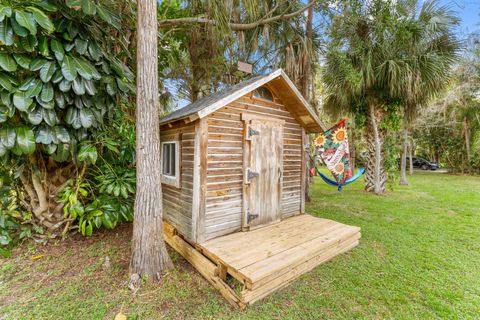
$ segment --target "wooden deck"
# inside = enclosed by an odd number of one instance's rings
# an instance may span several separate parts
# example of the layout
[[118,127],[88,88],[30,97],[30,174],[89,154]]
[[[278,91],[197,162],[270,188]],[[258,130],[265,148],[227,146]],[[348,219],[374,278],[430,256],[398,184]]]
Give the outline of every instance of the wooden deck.
[[[286,219],[278,223],[261,228],[246,232],[240,232],[213,239],[200,244],[189,244],[166,223],[165,234],[167,242],[190,262],[208,281],[214,285],[229,302],[238,307],[243,307],[260,299],[287,285],[304,273],[340,254],[349,250],[358,245],[360,237],[360,228],[339,223],[331,220],[323,219],[304,214]],[[238,290],[234,290],[230,284],[235,283],[232,278],[237,280]]]

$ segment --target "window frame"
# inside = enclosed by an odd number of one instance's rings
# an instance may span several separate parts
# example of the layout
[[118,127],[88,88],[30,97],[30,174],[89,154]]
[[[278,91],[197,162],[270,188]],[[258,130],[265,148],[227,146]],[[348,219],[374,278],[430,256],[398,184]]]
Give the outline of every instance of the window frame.
[[[257,88],[252,91],[252,95],[251,95],[253,99],[263,100],[264,101],[271,102],[275,103],[275,96],[272,91],[268,86],[264,85]],[[269,92],[272,97],[272,100],[267,99],[261,96],[256,96],[255,93],[258,92],[259,89],[265,89]]]
[[[173,186],[180,189],[181,165],[180,167],[181,159],[181,149],[180,138],[179,133],[174,135],[162,137],[160,147],[160,164],[161,180],[162,184],[165,184]],[[175,160],[175,165],[174,163],[175,171],[175,176],[165,174],[163,173],[164,155],[164,144],[174,144]]]

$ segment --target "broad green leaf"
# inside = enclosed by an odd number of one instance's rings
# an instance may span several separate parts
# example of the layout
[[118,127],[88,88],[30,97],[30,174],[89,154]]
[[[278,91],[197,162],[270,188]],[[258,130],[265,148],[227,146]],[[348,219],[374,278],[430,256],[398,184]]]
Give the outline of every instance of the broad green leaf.
[[40,70],[43,66],[49,62],[49,61],[43,58],[36,58],[32,60],[29,67],[31,71],[36,71]]
[[[72,39],[76,37],[77,36],[79,32],[77,24],[73,21],[71,20],[67,22],[67,29],[68,33]],[[70,51],[70,49],[67,49],[67,51]],[[73,42],[72,45],[74,45]]]
[[66,0],[66,2],[67,6],[75,10],[80,10],[81,8],[81,0]]
[[65,121],[69,124],[75,129],[80,129],[82,126],[79,113],[80,113],[78,108],[74,107],[70,107],[67,111],[67,112],[65,116]]
[[77,108],[82,109],[84,107],[83,102],[81,98],[81,96],[77,95],[74,99],[74,103]]
[[51,155],[52,154],[56,151],[57,147],[57,144],[51,143],[53,144],[45,145],[44,148],[46,152],[46,153]]
[[33,97],[37,97],[40,93],[42,90],[43,86],[42,81],[39,80],[39,79],[35,79],[32,81],[32,85],[24,92],[26,93],[28,97],[32,98]]
[[73,91],[74,91],[76,95],[84,95],[85,93],[85,87],[81,78],[79,77],[77,77],[73,82],[73,87],[72,85]]
[[68,160],[70,157],[70,145],[68,144],[59,144],[57,147],[57,149],[52,157],[55,161],[59,162],[63,162]]
[[32,98],[28,97],[28,95],[26,92],[18,91],[14,94],[13,99],[13,103],[16,108],[20,111],[27,112],[27,110],[33,102]]
[[95,15],[96,11],[95,2],[91,0],[81,0],[81,4],[82,10],[85,14],[90,15]]
[[28,113],[28,119],[31,124],[36,125],[40,124],[41,123],[43,119],[42,112],[43,108],[39,106],[36,106],[34,110]]
[[82,55],[86,53],[88,48],[88,41],[82,39],[78,37],[75,40],[75,47],[77,52]]
[[31,88],[35,85],[35,78],[32,76],[30,76],[25,79],[24,80],[21,84],[18,89],[22,91],[25,91]]
[[65,53],[63,46],[60,41],[59,41],[56,39],[52,39],[50,44],[51,48],[51,49],[54,53],[56,58],[58,61],[62,61],[64,57],[64,51]]
[[57,11],[57,7],[50,1],[48,0],[43,0],[36,4],[41,7],[45,10],[51,12],[55,12]]
[[80,148],[77,155],[79,161],[84,161],[88,163],[93,164],[95,163],[98,157],[97,150],[94,145],[88,144],[82,144]]
[[12,86],[8,78],[2,74],[0,72],[0,86],[4,88],[5,90],[10,91],[12,90]]
[[88,51],[90,55],[90,56],[93,60],[98,61],[101,57],[101,50],[99,46],[94,42],[91,42],[88,47]]
[[51,83],[48,82],[44,84],[43,87],[40,98],[43,102],[48,102],[52,101],[54,96],[54,92],[53,87]]
[[88,109],[86,108],[84,108],[80,110],[80,119],[83,127],[85,128],[89,128],[93,125],[94,119],[93,113]]
[[38,49],[41,55],[47,57],[51,54],[49,52],[48,41],[46,37],[42,36],[43,37],[39,37]]
[[27,7],[27,11],[28,9],[33,15],[34,20],[44,29],[50,34],[54,31],[54,26],[46,14],[37,8],[33,7]]
[[0,123],[4,123],[7,119],[8,114],[8,110],[5,106],[1,106],[0,104]]
[[64,79],[59,83],[59,87],[60,91],[65,92],[71,91],[70,90],[73,82],[65,79]]
[[17,35],[21,37],[26,37],[28,34],[29,36],[29,30],[19,25],[17,21],[12,17],[10,20],[11,25],[13,32]]
[[95,86],[94,85],[93,81],[89,80],[84,80],[84,82],[85,88],[87,93],[92,96],[96,94]]
[[118,91],[117,90],[117,86],[115,81],[108,81],[106,85],[106,89],[107,93],[111,96],[115,96],[116,95]]
[[1,143],[6,149],[10,149],[14,147],[16,140],[16,133],[14,128],[4,128],[0,129],[0,139]]
[[63,60],[62,67],[62,73],[65,79],[69,81],[73,81],[77,76],[77,74],[76,65],[74,60],[71,56],[67,55],[65,55]]
[[117,85],[120,90],[125,93],[133,92],[134,90],[133,86],[131,85],[127,82],[122,80],[123,79],[117,78],[116,79]]
[[6,53],[0,53],[0,67],[4,70],[8,72],[13,72],[17,70],[17,64],[11,55]]
[[44,108],[42,112],[43,116],[43,120],[50,126],[55,126],[59,121],[59,120],[54,109],[46,109]]
[[49,82],[52,78],[53,75],[56,70],[56,66],[55,62],[51,61],[48,61],[40,70],[40,77],[43,82]]
[[62,92],[56,90],[54,96],[55,102],[59,108],[63,109],[65,107],[66,103],[65,98]]
[[75,57],[75,62],[77,71],[84,79],[89,80],[93,79],[98,80],[102,79],[100,74],[97,70],[88,60],[81,58],[79,58]]
[[55,135],[57,139],[63,143],[69,143],[70,141],[70,136],[67,130],[63,127],[59,126],[55,126],[54,129]]
[[[7,148],[5,148],[0,142],[0,157],[2,157],[7,154]],[[5,253],[1,250],[6,250],[2,248],[4,247],[0,247],[0,255],[6,257],[4,254]]]
[[2,43],[10,47],[13,43],[13,39],[14,33],[12,28],[10,25],[9,19],[6,19],[2,22],[0,22],[0,43]]
[[20,39],[20,43],[23,49],[27,51],[28,52],[33,52],[38,43],[36,36],[30,34]]
[[6,16],[7,17],[11,17],[12,13],[12,8],[7,6],[0,5],[0,22],[4,20]]
[[21,152],[24,154],[30,154],[34,152],[35,150],[35,138],[34,133],[30,128],[26,127],[17,127],[16,130],[16,144]]
[[64,79],[62,74],[61,69],[58,69],[54,74],[52,77],[51,81],[55,84],[56,84],[60,82]]
[[37,97],[37,102],[45,109],[54,109],[55,105],[55,103],[53,99],[50,101],[46,102],[41,99],[42,98]]
[[38,130],[36,134],[35,142],[37,143],[41,143],[47,145],[53,142],[54,138],[54,134],[51,128],[47,126],[43,126],[43,124]]
[[18,65],[25,69],[29,69],[30,65],[32,59],[29,57],[25,55],[21,54],[13,54],[13,56]]
[[29,30],[30,34],[35,35],[37,34],[36,22],[34,18],[32,13],[23,11],[16,11],[15,14],[15,19],[18,24],[23,27]]

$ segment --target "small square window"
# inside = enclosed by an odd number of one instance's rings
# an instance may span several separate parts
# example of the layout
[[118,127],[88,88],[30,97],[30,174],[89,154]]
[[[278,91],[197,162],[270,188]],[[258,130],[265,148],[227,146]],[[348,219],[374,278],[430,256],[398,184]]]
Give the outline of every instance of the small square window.
[[163,165],[162,174],[175,177],[176,173],[176,149],[176,143],[174,142],[167,142],[163,144]]
[[179,138],[174,140],[168,140],[161,143],[161,177],[162,183],[174,186],[178,188],[180,187],[180,149]]

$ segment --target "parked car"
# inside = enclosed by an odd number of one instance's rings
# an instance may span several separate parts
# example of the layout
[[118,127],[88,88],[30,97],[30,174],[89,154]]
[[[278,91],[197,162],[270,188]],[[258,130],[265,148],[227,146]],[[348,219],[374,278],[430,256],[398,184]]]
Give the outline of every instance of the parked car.
[[[424,170],[436,170],[440,168],[440,165],[437,163],[431,162],[423,158],[417,157],[413,157],[413,167],[416,168]],[[397,157],[397,161],[400,167],[400,165],[401,159]],[[407,159],[407,167],[409,164],[410,159],[408,156]]]

